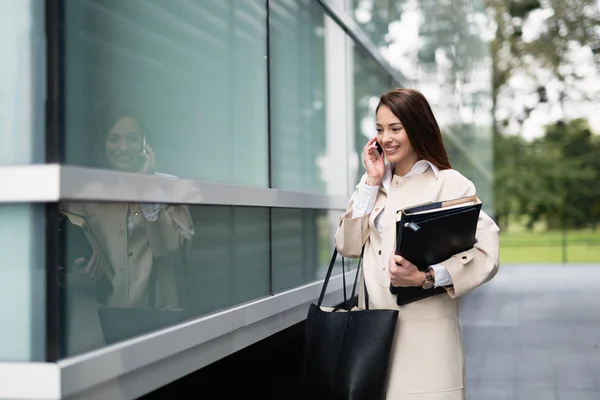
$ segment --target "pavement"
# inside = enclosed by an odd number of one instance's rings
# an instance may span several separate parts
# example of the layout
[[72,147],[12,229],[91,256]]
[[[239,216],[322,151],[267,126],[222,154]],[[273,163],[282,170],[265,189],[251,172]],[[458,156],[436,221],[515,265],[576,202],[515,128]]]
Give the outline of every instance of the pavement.
[[600,265],[582,264],[561,265],[551,264],[534,264],[530,265],[503,265],[494,279],[466,296],[461,303],[461,316],[465,345],[467,372],[467,400],[600,400]]

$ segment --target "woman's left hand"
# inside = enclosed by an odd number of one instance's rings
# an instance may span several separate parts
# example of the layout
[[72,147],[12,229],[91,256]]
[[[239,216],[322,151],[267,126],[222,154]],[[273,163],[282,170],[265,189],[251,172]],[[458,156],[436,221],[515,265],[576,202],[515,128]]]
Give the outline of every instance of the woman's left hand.
[[404,287],[421,286],[425,280],[425,272],[419,271],[417,267],[409,261],[394,253],[390,258],[389,267],[389,273],[392,286],[397,287]]

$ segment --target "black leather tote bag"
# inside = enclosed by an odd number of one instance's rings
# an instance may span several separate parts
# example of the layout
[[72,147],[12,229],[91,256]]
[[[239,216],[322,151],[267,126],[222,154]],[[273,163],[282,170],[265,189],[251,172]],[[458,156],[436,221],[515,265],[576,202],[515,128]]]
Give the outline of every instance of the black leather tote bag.
[[[370,310],[368,306],[368,294],[365,287],[365,299],[366,309],[350,308],[350,302],[346,295],[346,283],[344,278],[344,303],[341,307],[330,309],[321,306],[337,255],[335,248],[317,304],[310,305],[306,322],[302,383],[302,399],[354,400],[377,400],[383,398],[389,355],[398,318],[398,310]],[[363,258],[362,254],[357,268],[351,298],[354,298]],[[345,276],[344,260],[342,256],[342,272]]]

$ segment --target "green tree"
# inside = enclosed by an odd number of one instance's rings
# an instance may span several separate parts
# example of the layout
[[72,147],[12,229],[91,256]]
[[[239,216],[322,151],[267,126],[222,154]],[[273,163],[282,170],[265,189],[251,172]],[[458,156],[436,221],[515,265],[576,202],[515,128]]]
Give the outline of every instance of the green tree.
[[521,187],[517,211],[529,218],[529,226],[536,222],[543,220],[550,229],[567,228],[579,228],[595,224],[595,221],[591,218],[592,210],[600,199],[594,183],[600,175],[593,164],[597,151],[592,144],[592,136],[585,120],[575,120],[568,123],[559,122],[546,127],[546,135],[528,144],[526,153],[519,163],[519,183]]
[[507,136],[494,132],[494,158],[495,162],[494,175],[494,182],[495,204],[497,219],[499,225],[503,231],[508,229],[510,217],[520,213],[529,198],[528,189],[524,181],[523,175],[526,171],[525,167],[528,160],[529,146],[528,142],[519,136]]
[[558,150],[562,159],[559,165],[565,178],[563,185],[564,215],[564,223],[571,227],[579,228],[597,224],[599,218],[597,205],[600,201],[600,190],[596,183],[600,175],[600,162],[598,158],[600,151],[597,138],[594,137],[586,120],[582,119],[576,119],[567,123],[561,121],[546,128],[546,135],[540,141],[544,142],[546,146]]
[[[508,0],[486,0],[488,14],[496,27],[491,46],[493,77],[493,115],[497,117],[498,100],[503,88],[515,71],[524,72],[537,82],[537,104],[548,102],[546,81],[540,79],[539,69],[543,68],[551,73],[551,77],[559,82],[559,90],[558,100],[562,106],[569,95],[583,100],[599,100],[588,98],[575,87],[582,78],[572,63],[570,50],[575,47],[587,48],[594,56],[596,66],[600,67],[600,30],[596,29],[600,22],[600,8],[597,0]],[[536,38],[524,40],[522,28],[533,11],[546,11],[546,16]],[[517,117],[517,121],[522,124],[537,106],[526,103]],[[497,120],[495,126],[496,131],[502,132],[506,122]]]

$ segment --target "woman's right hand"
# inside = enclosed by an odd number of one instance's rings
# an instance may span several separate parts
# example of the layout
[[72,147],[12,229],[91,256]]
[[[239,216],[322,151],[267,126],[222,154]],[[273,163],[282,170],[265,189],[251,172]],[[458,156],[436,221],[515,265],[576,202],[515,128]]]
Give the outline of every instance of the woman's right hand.
[[100,279],[103,273],[102,263],[100,255],[95,249],[88,262],[84,257],[76,259],[72,268],[68,273],[68,282],[80,286],[94,286]]
[[364,148],[364,162],[367,172],[368,178],[367,176],[366,184],[372,186],[378,186],[381,184],[385,171],[385,167],[384,158],[383,154],[379,155],[376,144],[377,137],[370,139]]

